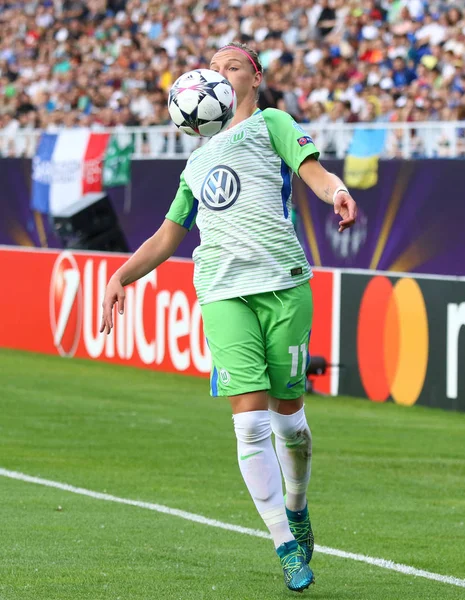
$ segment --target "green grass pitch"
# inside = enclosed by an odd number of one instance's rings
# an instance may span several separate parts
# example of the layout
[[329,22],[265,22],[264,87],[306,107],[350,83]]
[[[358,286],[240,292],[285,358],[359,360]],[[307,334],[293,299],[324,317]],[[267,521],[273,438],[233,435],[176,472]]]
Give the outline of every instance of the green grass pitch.
[[[208,381],[98,363],[0,350],[0,468],[135,500],[160,504],[245,527],[265,529],[244,487],[236,462],[235,441],[228,401],[208,397]],[[285,588],[271,541],[215,528],[133,506],[120,505],[1,476],[0,481],[0,600],[270,600],[296,597]],[[408,409],[391,404],[379,405],[361,399],[307,397],[306,410],[315,445],[309,497],[317,544],[388,560],[448,576],[465,579],[465,415],[417,407]],[[465,588],[403,574],[318,552],[312,561],[317,583],[301,597],[331,600],[444,600],[465,598]]]

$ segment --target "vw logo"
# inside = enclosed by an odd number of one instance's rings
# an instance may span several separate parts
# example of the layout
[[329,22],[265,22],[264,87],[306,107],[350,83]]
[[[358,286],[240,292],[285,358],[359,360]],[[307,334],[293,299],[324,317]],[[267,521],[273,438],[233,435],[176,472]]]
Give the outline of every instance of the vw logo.
[[201,189],[201,199],[207,208],[214,210],[225,210],[235,203],[240,193],[241,187],[239,178],[235,171],[225,165],[220,165],[213,168],[208,174],[205,179]]

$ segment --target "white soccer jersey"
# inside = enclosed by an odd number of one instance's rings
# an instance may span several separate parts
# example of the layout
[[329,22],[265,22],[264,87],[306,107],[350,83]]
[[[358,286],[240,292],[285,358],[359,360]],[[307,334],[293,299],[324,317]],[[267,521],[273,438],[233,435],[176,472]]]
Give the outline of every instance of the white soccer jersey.
[[189,229],[196,223],[200,231],[201,242],[193,254],[195,265],[194,282],[200,304],[252,294],[291,288],[308,281],[312,273],[291,221],[292,172],[297,173],[302,161],[311,156],[318,160],[319,154],[311,139],[287,113],[273,108],[262,111],[258,110],[249,118],[233,127],[216,135],[192,153],[181,176],[179,189],[166,217]]

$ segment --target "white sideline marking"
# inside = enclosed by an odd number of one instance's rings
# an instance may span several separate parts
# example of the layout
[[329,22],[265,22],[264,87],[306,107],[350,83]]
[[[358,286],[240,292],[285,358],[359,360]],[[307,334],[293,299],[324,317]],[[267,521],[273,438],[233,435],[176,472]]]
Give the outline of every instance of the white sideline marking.
[[[0,468],[0,476],[54,488],[96,499],[134,506],[182,518],[186,520],[226,530],[261,538],[272,539],[267,532],[226,523],[162,505],[117,497],[109,494],[97,492],[62,483],[31,476],[21,473]],[[387,560],[348,552],[324,546],[315,545],[315,551],[337,557],[344,558],[366,563],[375,566],[413,576],[420,577],[465,588],[465,579],[442,575],[422,570]]]

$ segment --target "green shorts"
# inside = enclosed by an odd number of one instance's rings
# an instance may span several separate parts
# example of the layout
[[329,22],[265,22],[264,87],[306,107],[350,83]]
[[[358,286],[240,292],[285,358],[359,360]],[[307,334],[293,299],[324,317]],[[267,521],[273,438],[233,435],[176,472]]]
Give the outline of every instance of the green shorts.
[[205,333],[212,356],[211,396],[230,396],[264,390],[277,399],[296,399],[305,392],[305,375],[309,360],[308,348],[312,322],[313,307],[311,287],[306,283],[297,287],[278,291],[257,294],[209,303],[201,306]]

